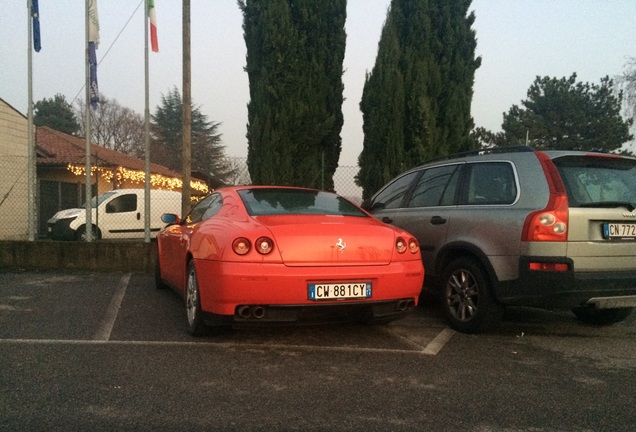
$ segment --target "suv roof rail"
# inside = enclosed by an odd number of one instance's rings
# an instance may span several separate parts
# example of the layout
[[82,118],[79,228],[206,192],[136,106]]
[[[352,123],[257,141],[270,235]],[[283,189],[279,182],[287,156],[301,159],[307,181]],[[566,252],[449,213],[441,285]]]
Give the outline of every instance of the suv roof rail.
[[486,148],[481,148],[447,155],[427,160],[420,165],[429,163],[439,161],[461,157],[478,155],[485,154],[511,153],[524,152],[537,152],[533,147],[522,145],[517,145],[515,146],[496,147]]

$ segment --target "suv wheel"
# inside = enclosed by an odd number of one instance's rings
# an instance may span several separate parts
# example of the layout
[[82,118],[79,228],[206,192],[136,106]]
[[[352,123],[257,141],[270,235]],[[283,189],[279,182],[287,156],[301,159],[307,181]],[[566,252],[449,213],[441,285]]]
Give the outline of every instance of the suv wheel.
[[465,333],[478,333],[495,327],[499,322],[503,314],[503,307],[495,300],[489,283],[482,267],[475,259],[468,257],[462,257],[450,263],[444,271],[442,295],[442,306],[445,314],[452,328]]
[[588,306],[584,306],[582,307],[577,307],[572,309],[572,311],[581,322],[594,325],[608,325],[620,322],[626,319],[632,312],[633,308],[598,309]]

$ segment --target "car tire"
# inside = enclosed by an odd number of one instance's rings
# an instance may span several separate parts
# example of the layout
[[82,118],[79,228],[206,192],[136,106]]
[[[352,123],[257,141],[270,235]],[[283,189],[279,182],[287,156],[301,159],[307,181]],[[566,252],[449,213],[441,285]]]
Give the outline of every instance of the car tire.
[[443,311],[451,327],[456,330],[465,333],[479,333],[492,329],[498,325],[503,315],[503,306],[498,303],[494,297],[490,284],[482,267],[478,261],[469,257],[462,257],[451,262],[446,268],[443,274],[443,283],[441,293]]
[[[76,232],[76,240],[85,242],[86,240],[86,225],[81,225]],[[101,237],[101,233],[99,229],[94,225],[92,225],[92,239],[95,240],[99,240]]]
[[589,306],[584,306],[571,309],[577,318],[577,319],[586,324],[597,325],[601,326],[614,324],[623,321],[631,314],[634,309],[629,307],[625,308],[599,309]]
[[188,332],[193,336],[201,336],[206,332],[207,328],[203,319],[203,313],[201,307],[200,294],[196,269],[193,261],[190,261],[187,272],[185,299],[186,311],[188,323]]

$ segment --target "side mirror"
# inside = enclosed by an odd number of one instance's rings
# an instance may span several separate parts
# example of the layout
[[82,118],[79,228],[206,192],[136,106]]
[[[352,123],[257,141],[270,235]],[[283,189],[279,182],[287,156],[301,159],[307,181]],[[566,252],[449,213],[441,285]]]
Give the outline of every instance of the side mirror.
[[181,220],[180,219],[176,214],[168,213],[164,213],[161,217],[162,222],[163,222],[169,225],[178,224],[179,224]]

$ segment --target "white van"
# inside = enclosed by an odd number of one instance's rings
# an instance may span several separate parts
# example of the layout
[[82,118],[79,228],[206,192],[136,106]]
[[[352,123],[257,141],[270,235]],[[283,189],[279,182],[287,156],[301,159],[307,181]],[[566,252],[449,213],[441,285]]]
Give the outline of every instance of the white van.
[[[91,201],[92,213],[93,239],[116,239],[145,238],[145,214],[144,189],[120,189],[103,193]],[[86,235],[86,207],[62,210],[56,213],[47,223],[48,237],[57,240],[84,240]],[[155,237],[158,231],[165,225],[161,221],[161,214],[166,213],[181,214],[181,192],[158,190],[150,190],[150,229],[151,237]]]

